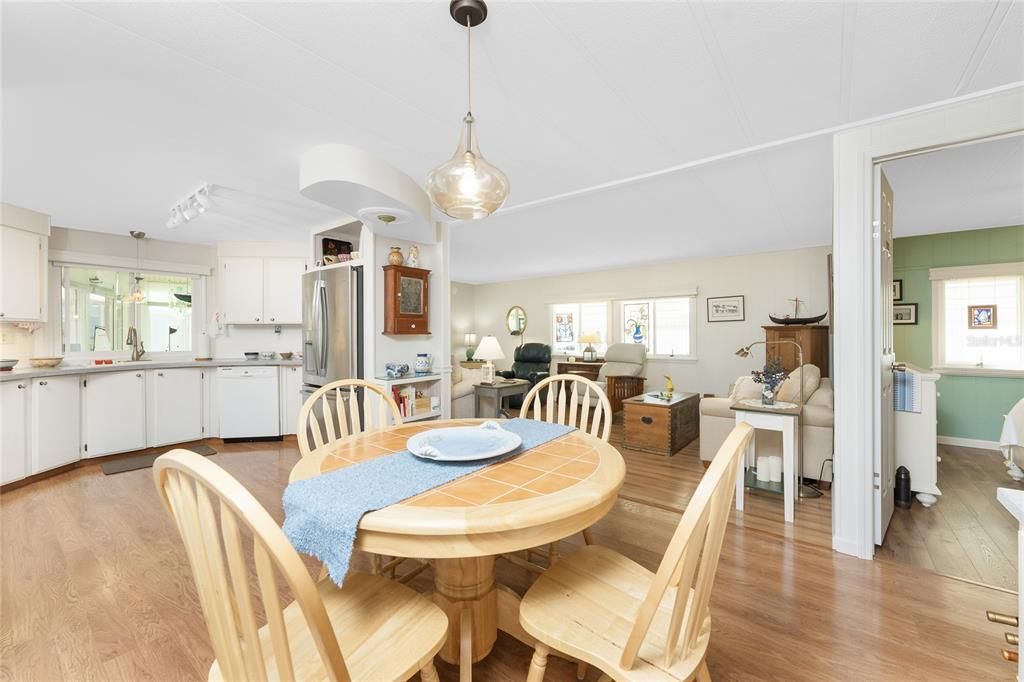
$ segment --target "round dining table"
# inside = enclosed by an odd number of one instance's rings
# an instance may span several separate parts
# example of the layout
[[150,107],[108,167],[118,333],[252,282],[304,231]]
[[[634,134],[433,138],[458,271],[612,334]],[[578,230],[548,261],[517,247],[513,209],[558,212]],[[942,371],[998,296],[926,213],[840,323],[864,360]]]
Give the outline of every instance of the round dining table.
[[[535,641],[519,626],[519,594],[495,581],[495,556],[533,548],[577,534],[601,519],[614,505],[626,471],[623,457],[612,445],[584,432],[577,430],[394,505],[365,514],[358,525],[355,547],[379,555],[431,560],[434,576],[433,600],[448,614],[449,636],[439,655],[447,662],[460,664],[460,681],[471,680],[472,664],[489,655],[499,629],[532,646]],[[349,437],[317,448],[293,466],[290,481],[302,480],[359,462],[405,450],[408,438],[429,429],[478,425],[483,419],[422,421]]]

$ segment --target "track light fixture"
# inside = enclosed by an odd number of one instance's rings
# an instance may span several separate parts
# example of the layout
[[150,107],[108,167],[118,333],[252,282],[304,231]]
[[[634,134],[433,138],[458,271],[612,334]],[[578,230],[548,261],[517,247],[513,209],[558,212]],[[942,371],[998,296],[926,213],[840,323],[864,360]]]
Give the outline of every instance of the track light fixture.
[[196,218],[211,208],[213,204],[211,195],[212,189],[209,184],[204,184],[179,202],[170,209],[170,216],[164,225],[169,229],[174,229]]

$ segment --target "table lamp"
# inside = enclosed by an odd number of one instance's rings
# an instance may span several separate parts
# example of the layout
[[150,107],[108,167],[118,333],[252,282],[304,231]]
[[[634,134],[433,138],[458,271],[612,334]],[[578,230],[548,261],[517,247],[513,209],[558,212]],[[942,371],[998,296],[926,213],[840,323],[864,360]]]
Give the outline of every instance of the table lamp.
[[595,347],[594,349],[593,344],[602,342],[600,332],[592,331],[580,335],[579,340],[582,343],[586,343],[587,345],[583,352],[583,361],[590,362],[596,361],[597,357]]
[[493,384],[495,380],[495,370],[492,360],[501,360],[505,358],[504,354],[498,341],[494,335],[486,335],[481,340],[474,353],[474,357],[478,360],[484,360],[483,375],[482,383]]
[[474,348],[477,342],[477,335],[474,333],[466,333],[464,336],[464,341],[466,358],[467,362],[473,359],[474,352]]

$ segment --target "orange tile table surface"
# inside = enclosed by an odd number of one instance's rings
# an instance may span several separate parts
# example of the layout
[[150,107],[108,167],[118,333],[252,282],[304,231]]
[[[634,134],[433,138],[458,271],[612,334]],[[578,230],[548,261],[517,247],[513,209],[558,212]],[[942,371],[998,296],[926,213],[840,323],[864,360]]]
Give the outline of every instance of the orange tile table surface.
[[[363,517],[357,546],[379,552],[381,542],[397,555],[406,555],[398,545],[435,544],[440,551],[443,537],[449,545],[463,544],[458,537],[483,544],[472,553],[452,547],[450,556],[485,555],[513,548],[491,548],[491,544],[533,546],[539,543],[529,531],[534,527],[550,541],[583,529],[610,509],[624,478],[625,468],[621,455],[612,446],[585,433],[574,431],[530,450]],[[409,436],[435,428],[476,425],[485,420],[465,419],[424,422],[394,427],[390,430],[364,434],[319,448],[299,462],[291,472],[293,481],[340,469],[355,463],[405,450]],[[445,556],[449,553],[424,554],[424,549],[407,548],[409,556]]]

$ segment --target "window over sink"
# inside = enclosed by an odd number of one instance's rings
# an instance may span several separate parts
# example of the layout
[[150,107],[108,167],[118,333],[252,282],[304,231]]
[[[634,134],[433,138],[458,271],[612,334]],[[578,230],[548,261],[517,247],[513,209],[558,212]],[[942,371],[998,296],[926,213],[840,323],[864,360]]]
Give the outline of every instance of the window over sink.
[[[60,266],[61,298],[61,344],[63,353],[99,353],[124,351],[128,328],[134,325],[148,353],[192,351],[193,345],[193,310],[192,297],[195,290],[197,276],[71,266]],[[137,288],[137,296],[132,295]]]

